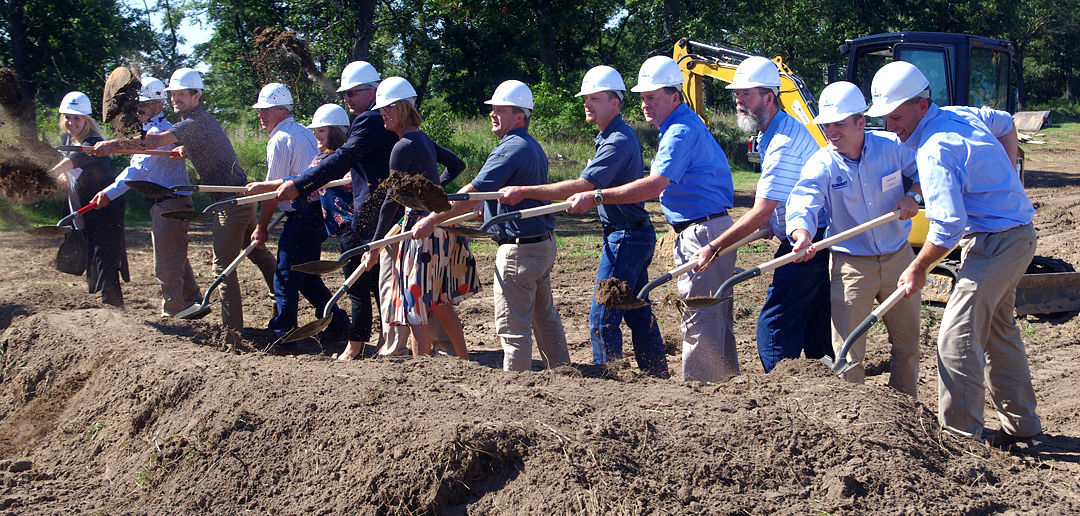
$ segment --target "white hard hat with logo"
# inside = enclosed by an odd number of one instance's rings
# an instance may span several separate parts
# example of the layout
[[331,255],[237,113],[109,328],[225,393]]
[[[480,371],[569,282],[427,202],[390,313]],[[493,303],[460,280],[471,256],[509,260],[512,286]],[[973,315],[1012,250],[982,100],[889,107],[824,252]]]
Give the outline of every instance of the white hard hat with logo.
[[374,84],[380,82],[380,76],[372,65],[365,61],[355,61],[350,63],[343,69],[339,89],[338,87],[337,92],[344,92],[365,84]]
[[417,93],[411,84],[405,79],[401,77],[395,76],[383,80],[379,85],[376,91],[376,96],[375,103],[372,109],[380,109],[390,105],[401,100],[406,100],[414,104]]
[[765,57],[753,56],[744,60],[737,66],[732,83],[725,87],[730,90],[757,88],[772,88],[775,94],[781,85],[779,71],[775,63]]
[[673,87],[681,85],[684,80],[681,70],[678,65],[672,58],[664,56],[655,56],[648,59],[642,64],[638,76],[638,84],[630,90],[637,93],[653,91],[666,87]]
[[534,103],[533,96],[529,87],[521,81],[515,80],[507,80],[500,84],[495,90],[490,100],[483,103],[496,106],[511,106],[527,110],[527,116],[534,107]]
[[867,113],[868,116],[878,117],[888,115],[906,101],[918,97],[929,98],[929,82],[923,73],[916,67],[910,63],[903,61],[894,61],[884,66],[876,72],[871,84],[871,94],[872,104]]
[[204,89],[203,81],[200,73],[192,68],[183,67],[175,71],[170,78],[168,86],[165,89],[165,91],[175,91],[189,89],[196,89],[200,90]]
[[576,96],[585,96],[591,94],[607,91],[611,91],[619,94],[619,99],[623,98],[622,92],[626,90],[625,84],[619,72],[610,66],[601,65],[592,68],[586,73],[582,81],[581,90]]
[[344,108],[336,104],[324,104],[317,109],[314,114],[311,122],[307,127],[310,129],[315,129],[321,127],[335,126],[348,127],[350,123],[348,116]]
[[825,124],[839,122],[851,116],[864,113],[868,108],[861,90],[855,84],[845,81],[839,81],[828,85],[822,90],[818,101],[819,113],[812,121],[816,124]]
[[257,101],[252,107],[256,109],[264,109],[279,106],[285,106],[294,104],[293,98],[287,87],[280,83],[268,83],[260,91]]
[[141,86],[139,92],[138,100],[141,102],[161,100],[166,99],[165,86],[160,80],[152,77],[146,77],[141,80]]
[[59,113],[63,114],[82,115],[92,115],[92,108],[90,100],[84,93],[78,91],[74,91],[66,94],[63,98],[58,109]]

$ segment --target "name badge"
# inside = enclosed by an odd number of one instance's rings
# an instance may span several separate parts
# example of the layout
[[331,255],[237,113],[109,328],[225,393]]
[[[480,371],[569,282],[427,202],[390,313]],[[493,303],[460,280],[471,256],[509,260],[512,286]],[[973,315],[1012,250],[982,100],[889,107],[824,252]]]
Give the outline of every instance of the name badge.
[[902,187],[902,179],[901,172],[898,170],[883,177],[881,181],[882,188],[882,192],[887,192],[892,189]]

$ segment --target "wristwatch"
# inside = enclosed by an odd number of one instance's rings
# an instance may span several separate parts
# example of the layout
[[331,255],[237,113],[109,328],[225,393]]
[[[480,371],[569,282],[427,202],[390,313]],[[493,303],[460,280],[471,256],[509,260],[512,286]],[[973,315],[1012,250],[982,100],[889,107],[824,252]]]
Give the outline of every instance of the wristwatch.
[[923,202],[923,197],[917,192],[913,191],[909,191],[904,194],[914,199],[917,204],[922,204]]
[[602,204],[604,199],[602,193],[601,189],[596,189],[594,192],[594,198],[593,196],[594,204],[596,205],[600,205]]

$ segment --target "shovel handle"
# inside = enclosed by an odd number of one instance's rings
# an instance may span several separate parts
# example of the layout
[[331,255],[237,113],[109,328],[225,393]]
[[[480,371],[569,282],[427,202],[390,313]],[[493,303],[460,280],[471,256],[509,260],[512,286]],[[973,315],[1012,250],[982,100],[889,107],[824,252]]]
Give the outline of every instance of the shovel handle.
[[93,201],[73,212],[62,218],[57,222],[56,227],[64,226],[68,222],[72,220],[76,217],[96,208],[98,206],[97,203]]
[[[697,264],[691,260],[667,272],[646,284],[638,294],[637,297],[642,300],[646,299],[649,293],[658,286],[694,269]],[[750,242],[762,238],[767,238],[771,233],[771,229],[767,227],[761,228],[726,247],[719,250],[714,253],[714,258],[720,256],[727,254]]]
[[[140,149],[120,149],[112,151],[112,154],[139,154],[174,157],[179,158],[179,152],[172,150]],[[55,146],[55,150],[66,152],[76,152],[89,153],[93,148],[93,146],[67,145]]]
[[500,192],[472,192],[468,193],[454,193],[446,195],[449,201],[461,201],[484,200],[497,200],[502,198],[503,194]]
[[897,288],[894,292],[878,305],[853,331],[845,340],[837,358],[841,359],[845,357],[853,344],[876,322],[888,311],[898,303],[904,296],[904,289]]
[[[208,288],[204,296],[202,304],[204,305],[208,304],[211,293],[223,282],[225,278],[235,270],[243,259],[250,254],[258,244],[256,242],[252,242],[229,264]],[[270,222],[267,227],[268,232],[285,216],[285,212],[279,212]]]
[[184,185],[177,187],[172,187],[178,191],[188,190],[209,193],[241,193],[245,192],[247,187],[243,185],[236,186],[214,185]]
[[571,202],[565,201],[563,202],[501,214],[493,217],[485,222],[480,228],[481,231],[486,231],[496,224],[523,219],[564,211],[571,206]]
[[241,197],[229,200],[237,206],[258,202],[271,200],[277,197],[277,191],[272,191],[260,194]]

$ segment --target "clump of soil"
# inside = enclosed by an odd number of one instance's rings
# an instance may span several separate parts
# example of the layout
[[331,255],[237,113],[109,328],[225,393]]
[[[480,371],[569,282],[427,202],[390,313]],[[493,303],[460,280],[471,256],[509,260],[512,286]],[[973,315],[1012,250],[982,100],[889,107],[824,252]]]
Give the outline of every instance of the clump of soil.
[[18,118],[22,113],[26,105],[18,84],[19,78],[13,69],[5,67],[0,68],[0,105],[12,118]]
[[20,203],[33,202],[54,191],[58,187],[48,171],[61,157],[52,147],[36,139],[17,137],[16,144],[0,143],[0,195],[9,202]]
[[420,204],[426,206],[429,211],[440,212],[449,210],[451,206],[445,193],[441,187],[435,184],[429,179],[419,174],[405,174],[401,172],[392,170],[389,177],[384,183],[386,188],[396,192],[410,195],[418,200]]
[[619,306],[637,302],[639,301],[626,281],[615,278],[600,280],[597,285],[596,296],[598,304],[610,306]]
[[296,32],[291,30],[285,30],[275,27],[264,27],[256,30],[255,36],[252,42],[256,50],[252,60],[254,67],[268,72],[277,68],[285,54],[291,54],[296,57],[302,70],[306,73],[326,91],[331,93],[335,91],[333,84],[318,68],[314,60],[308,43],[297,36]]
[[832,374],[832,371],[823,363],[818,359],[803,359],[783,359],[778,363],[769,374],[788,377],[811,378],[823,378],[836,377],[839,382],[839,377]]
[[120,137],[140,137],[144,134],[142,130],[142,124],[139,120],[138,113],[140,81],[127,67],[117,67],[109,75],[105,84],[102,105],[103,120],[111,124],[116,135]]

